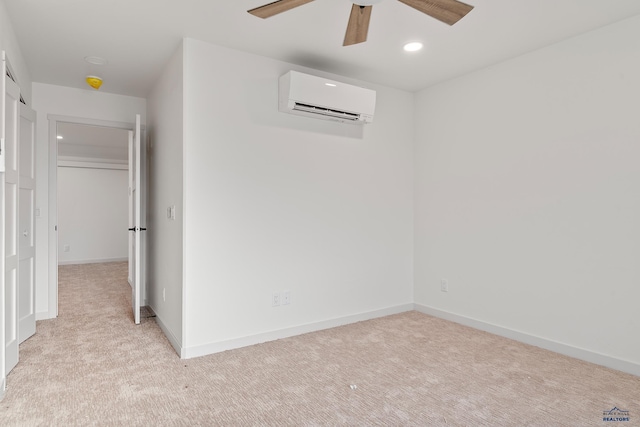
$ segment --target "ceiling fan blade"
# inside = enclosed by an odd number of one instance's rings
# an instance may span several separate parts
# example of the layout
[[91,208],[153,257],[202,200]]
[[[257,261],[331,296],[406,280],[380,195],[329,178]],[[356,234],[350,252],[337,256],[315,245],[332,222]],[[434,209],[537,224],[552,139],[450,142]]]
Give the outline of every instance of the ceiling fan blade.
[[368,29],[372,10],[372,6],[361,6],[353,3],[344,41],[343,46],[347,46],[363,42],[367,40]]
[[314,0],[280,0],[249,10],[248,13],[261,18],[267,18],[305,4],[310,2]]
[[447,24],[452,25],[457,22],[473,9],[473,6],[471,6],[456,0],[399,0],[399,1],[424,13]]

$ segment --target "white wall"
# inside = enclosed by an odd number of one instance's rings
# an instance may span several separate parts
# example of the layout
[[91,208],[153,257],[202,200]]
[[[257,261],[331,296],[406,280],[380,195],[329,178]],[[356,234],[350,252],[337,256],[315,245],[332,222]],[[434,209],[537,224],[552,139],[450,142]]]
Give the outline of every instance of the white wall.
[[[262,340],[274,331],[300,332],[306,328],[355,319],[354,315],[370,316],[412,308],[413,190],[413,94],[403,91],[361,83],[377,90],[378,99],[374,123],[363,128],[277,112],[277,77],[292,68],[318,73],[289,64],[192,40],[185,40],[185,300],[184,305],[186,357]],[[271,293],[286,290],[291,292],[290,306],[271,307]],[[338,81],[345,78],[319,73]]]
[[0,49],[5,51],[15,78],[20,87],[22,96],[28,106],[31,106],[31,78],[22,54],[6,9],[4,0],[0,0]]
[[[640,373],[640,341],[634,338],[640,329],[640,262],[640,191],[640,119],[638,106],[640,95],[640,16],[583,35],[419,92],[416,104],[416,199],[415,300],[420,305],[504,328],[553,343],[590,353],[593,360],[601,356],[619,361],[618,367]],[[449,293],[440,292],[441,277],[449,280]]]
[[[58,264],[69,264],[93,262],[105,262],[128,259],[128,170],[58,167]],[[65,252],[65,246],[70,250]]]
[[[148,124],[150,147],[148,155],[149,179],[149,197],[147,231],[148,304],[156,314],[156,318],[173,345],[179,352],[183,338],[183,230],[185,226],[183,209],[183,51],[181,46],[166,66],[148,98]],[[170,220],[167,216],[167,207],[176,206],[175,220]]]
[[37,175],[36,190],[36,208],[40,210],[41,215],[36,220],[36,310],[38,319],[55,317],[56,309],[51,302],[49,275],[49,230],[56,225],[49,223],[49,129],[48,115],[55,115],[97,120],[126,123],[135,123],[135,114],[141,113],[143,125],[146,119],[146,100],[141,98],[110,94],[96,91],[92,89],[84,90],[40,83],[33,83],[32,87],[33,99],[33,108],[37,113],[37,131],[36,164]]

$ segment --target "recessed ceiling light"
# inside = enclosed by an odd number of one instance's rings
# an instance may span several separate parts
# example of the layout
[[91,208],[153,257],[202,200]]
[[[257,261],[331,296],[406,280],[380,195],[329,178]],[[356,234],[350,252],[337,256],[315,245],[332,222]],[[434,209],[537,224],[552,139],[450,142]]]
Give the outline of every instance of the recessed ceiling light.
[[88,56],[84,58],[85,61],[91,64],[98,65],[105,65],[109,62],[104,58],[103,58],[96,56]]
[[421,42],[411,42],[404,45],[403,49],[408,52],[414,52],[419,50],[422,49],[423,45]]
[[330,83],[325,83],[326,86],[335,87],[336,87],[336,84]]
[[61,140],[62,138],[63,140],[63,136],[59,135],[57,135],[57,139]]

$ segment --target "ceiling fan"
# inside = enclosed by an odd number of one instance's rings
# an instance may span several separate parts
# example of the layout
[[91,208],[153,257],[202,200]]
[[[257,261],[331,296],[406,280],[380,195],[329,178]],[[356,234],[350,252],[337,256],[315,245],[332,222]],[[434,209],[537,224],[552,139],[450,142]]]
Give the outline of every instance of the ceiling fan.
[[[461,19],[474,8],[457,0],[397,0],[449,25],[453,25]],[[348,46],[366,41],[371,13],[374,4],[382,0],[355,0],[359,2],[353,4],[344,40],[343,46]],[[267,18],[313,1],[314,0],[280,0],[249,10],[248,13],[261,18]]]

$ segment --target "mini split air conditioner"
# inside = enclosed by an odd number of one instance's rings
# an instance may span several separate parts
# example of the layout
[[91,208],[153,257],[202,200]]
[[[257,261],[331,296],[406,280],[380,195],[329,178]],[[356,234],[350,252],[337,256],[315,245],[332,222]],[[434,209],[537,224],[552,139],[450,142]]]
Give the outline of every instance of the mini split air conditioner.
[[376,91],[295,71],[290,71],[279,78],[279,111],[327,120],[356,124],[364,124],[373,122],[376,98]]

